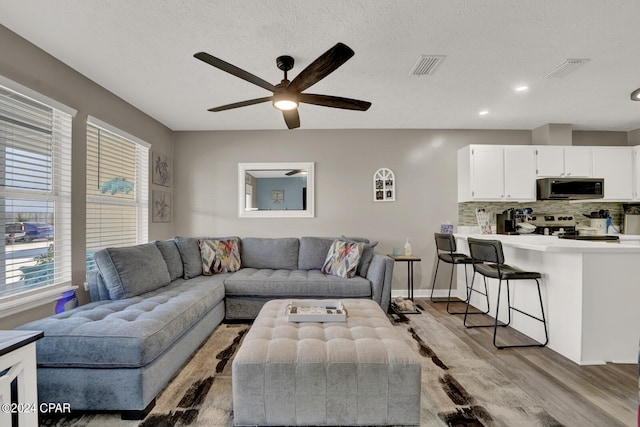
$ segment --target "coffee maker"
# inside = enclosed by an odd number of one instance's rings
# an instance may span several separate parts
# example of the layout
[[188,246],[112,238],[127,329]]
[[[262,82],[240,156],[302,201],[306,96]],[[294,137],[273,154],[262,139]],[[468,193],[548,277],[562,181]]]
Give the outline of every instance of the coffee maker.
[[509,235],[520,234],[517,232],[516,219],[516,213],[515,209],[509,209],[500,214],[496,214],[496,230],[497,234],[502,234]]
[[640,234],[640,206],[636,204],[623,204],[624,219],[623,224],[623,233],[626,234],[636,235]]

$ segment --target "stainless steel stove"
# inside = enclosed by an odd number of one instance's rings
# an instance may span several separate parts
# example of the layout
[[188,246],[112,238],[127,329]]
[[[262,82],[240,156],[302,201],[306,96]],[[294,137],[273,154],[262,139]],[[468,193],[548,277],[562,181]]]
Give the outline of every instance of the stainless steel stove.
[[576,221],[572,214],[557,214],[535,213],[529,217],[528,222],[536,226],[537,227],[535,231],[536,234],[546,234],[551,235],[560,233],[575,234],[576,226]]

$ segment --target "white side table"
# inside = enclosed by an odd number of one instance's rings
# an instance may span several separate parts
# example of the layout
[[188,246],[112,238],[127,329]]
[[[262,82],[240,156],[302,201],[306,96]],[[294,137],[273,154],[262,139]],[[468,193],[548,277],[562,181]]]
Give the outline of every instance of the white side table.
[[[0,426],[13,426],[14,414],[17,415],[18,426],[38,426],[38,414],[39,406],[37,392],[36,341],[44,336],[44,332],[36,331],[6,330],[8,331],[0,331],[0,373],[4,372],[0,377]],[[16,381],[17,394],[12,400],[12,382]]]

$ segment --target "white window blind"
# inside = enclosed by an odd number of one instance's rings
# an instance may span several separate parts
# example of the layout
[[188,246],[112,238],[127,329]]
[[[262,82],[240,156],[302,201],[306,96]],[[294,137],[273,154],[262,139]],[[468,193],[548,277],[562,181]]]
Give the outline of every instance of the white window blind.
[[92,254],[103,248],[127,246],[148,242],[148,174],[149,150],[148,145],[133,141],[117,133],[90,122],[87,126],[86,226],[87,270],[96,269]]
[[69,285],[71,281],[71,122],[72,116],[0,85],[0,226],[6,233],[0,244],[0,301],[28,296],[33,300],[34,290],[48,292],[55,288]]

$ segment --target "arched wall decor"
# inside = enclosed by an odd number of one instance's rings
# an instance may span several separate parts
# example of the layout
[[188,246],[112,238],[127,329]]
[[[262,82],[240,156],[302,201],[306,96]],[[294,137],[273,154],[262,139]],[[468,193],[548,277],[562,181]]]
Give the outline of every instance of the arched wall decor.
[[395,201],[396,189],[397,182],[396,184],[395,176],[392,170],[387,168],[380,168],[375,173],[373,177],[373,198],[374,202]]

